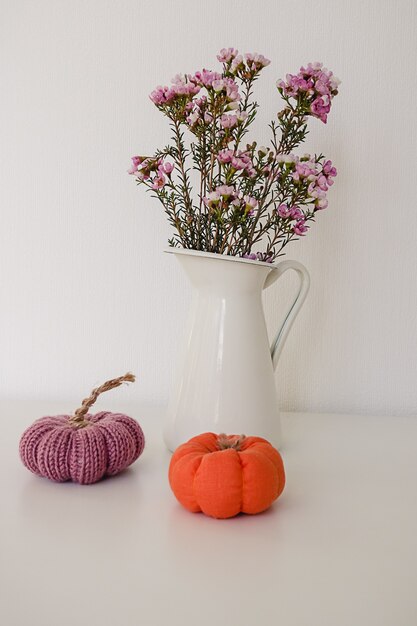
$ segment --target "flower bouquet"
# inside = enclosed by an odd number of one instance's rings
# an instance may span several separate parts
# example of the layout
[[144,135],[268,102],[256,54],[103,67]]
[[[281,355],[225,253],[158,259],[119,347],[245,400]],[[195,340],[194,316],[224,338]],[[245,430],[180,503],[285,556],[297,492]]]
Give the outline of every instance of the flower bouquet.
[[169,242],[170,246],[271,262],[278,257],[289,242],[306,234],[317,212],[328,207],[327,192],[337,172],[331,161],[322,154],[297,156],[293,152],[306,138],[308,118],[313,117],[325,123],[340,81],[320,63],[310,63],[296,74],[287,74],[286,79],[277,81],[277,88],[285,104],[269,126],[271,133],[270,146],[258,146],[256,141],[247,141],[247,133],[257,114],[258,104],[253,99],[253,87],[261,72],[271,62],[262,55],[249,53],[241,56],[235,48],[221,49],[217,58],[222,64],[222,72],[203,69],[192,74],[176,75],[169,86],[158,86],[150,95],[150,99],[168,119],[172,130],[172,143],[150,156],[135,156],[129,173],[160,201],[175,232]]

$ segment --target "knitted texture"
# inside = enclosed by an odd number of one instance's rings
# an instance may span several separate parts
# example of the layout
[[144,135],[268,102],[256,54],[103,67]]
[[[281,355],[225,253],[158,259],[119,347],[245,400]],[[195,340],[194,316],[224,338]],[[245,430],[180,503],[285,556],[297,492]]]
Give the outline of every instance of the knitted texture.
[[136,461],[144,449],[145,441],[142,429],[134,419],[122,414],[106,412],[101,412],[94,415],[86,414],[83,419],[88,423],[81,428],[74,424],[70,415],[61,415],[41,418],[34,422],[22,435],[19,448],[21,458],[25,466],[34,473],[58,482],[71,481],[83,484],[89,484],[97,482],[106,475],[114,475],[120,472]]

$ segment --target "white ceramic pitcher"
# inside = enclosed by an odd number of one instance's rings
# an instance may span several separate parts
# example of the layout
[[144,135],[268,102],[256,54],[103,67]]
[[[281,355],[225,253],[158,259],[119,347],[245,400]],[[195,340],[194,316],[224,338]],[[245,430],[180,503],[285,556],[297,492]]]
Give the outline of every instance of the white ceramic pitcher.
[[[170,400],[164,431],[164,440],[170,451],[193,436],[205,432],[254,435],[264,437],[277,447],[281,446],[281,431],[277,391],[275,386],[274,373],[282,349],[293,322],[305,299],[309,288],[309,275],[303,264],[293,261],[282,261],[276,265],[229,256],[170,247],[166,252],[174,253],[195,289],[182,363],[177,371],[177,380]],[[296,270],[300,280],[299,291],[270,347],[269,344],[261,296],[262,290],[270,286],[288,269]]]

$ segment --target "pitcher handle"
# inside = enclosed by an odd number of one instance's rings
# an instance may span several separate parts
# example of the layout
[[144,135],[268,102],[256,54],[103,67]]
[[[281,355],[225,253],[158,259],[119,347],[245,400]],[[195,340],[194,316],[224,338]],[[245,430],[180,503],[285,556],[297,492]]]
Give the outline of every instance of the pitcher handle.
[[277,265],[272,270],[268,275],[265,282],[264,287],[265,288],[271,285],[285,272],[289,269],[295,270],[299,278],[299,288],[296,296],[287,313],[281,326],[276,334],[271,346],[271,356],[274,370],[275,370],[281,353],[287,337],[294,321],[303,304],[309,290],[310,282],[310,277],[308,272],[304,265],[296,261],[287,260],[281,262]]

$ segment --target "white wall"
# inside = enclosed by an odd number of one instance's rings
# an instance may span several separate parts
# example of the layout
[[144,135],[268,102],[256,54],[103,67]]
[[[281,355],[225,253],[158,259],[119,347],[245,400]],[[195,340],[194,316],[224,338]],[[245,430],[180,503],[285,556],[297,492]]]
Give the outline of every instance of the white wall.
[[[277,374],[287,409],[340,412],[414,414],[417,406],[417,264],[415,187],[416,109],[416,14],[413,0],[294,2],[268,0],[258,3],[229,0],[160,2],[92,0],[2,0],[0,7],[1,110],[0,335],[0,394],[80,399],[91,385],[130,369],[139,375],[134,391],[136,402],[165,403],[174,368],[176,347],[191,293],[172,256],[161,254],[170,231],[158,204],[143,192],[126,173],[131,154],[151,151],[169,141],[168,126],[148,98],[149,91],[178,72],[216,66],[215,55],[223,45],[262,53],[272,60],[257,87],[262,110],[256,133],[264,143],[268,137],[264,128],[280,104],[274,81],[309,61],[321,60],[344,81],[326,127],[313,119],[307,148],[327,153],[341,173],[329,195],[330,204],[306,239],[293,244],[287,255],[308,265],[312,279],[311,293],[290,337]],[[294,285],[288,277],[266,299],[268,324],[273,332]]]

